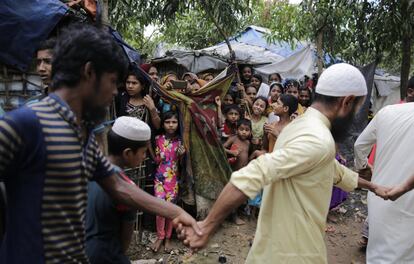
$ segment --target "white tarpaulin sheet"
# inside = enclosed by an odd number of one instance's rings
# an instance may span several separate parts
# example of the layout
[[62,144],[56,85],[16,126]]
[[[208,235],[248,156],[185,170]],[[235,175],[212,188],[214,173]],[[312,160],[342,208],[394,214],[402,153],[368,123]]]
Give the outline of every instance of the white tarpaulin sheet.
[[313,51],[311,47],[308,46],[303,49],[282,60],[278,62],[255,68],[255,71],[260,74],[267,79],[268,76],[272,73],[280,73],[283,78],[301,78],[305,75],[311,76],[314,71]]
[[399,103],[400,99],[400,78],[395,76],[383,76],[375,75],[374,80],[374,86],[372,90],[372,95],[371,99],[372,103],[372,110],[375,115],[381,108],[387,105]]
[[[262,47],[247,44],[243,43],[232,43],[231,46],[235,53],[236,59],[238,61],[242,61],[247,64],[260,64],[277,62],[282,61],[284,57],[274,53]],[[230,58],[229,50],[227,45],[219,45],[211,47],[201,50],[204,52],[221,56],[226,58]]]
[[182,66],[192,73],[197,73],[212,69],[219,70],[225,69],[228,65],[228,62],[224,59],[220,58],[216,56],[212,56],[204,52],[194,51],[177,51],[176,50],[167,52],[165,56],[160,58],[156,58],[151,61],[154,63],[158,63],[163,62],[170,61]]

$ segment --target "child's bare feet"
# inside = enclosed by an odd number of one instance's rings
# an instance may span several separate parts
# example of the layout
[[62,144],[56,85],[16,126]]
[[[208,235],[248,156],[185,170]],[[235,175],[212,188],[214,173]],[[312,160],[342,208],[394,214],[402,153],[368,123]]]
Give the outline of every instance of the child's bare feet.
[[152,251],[156,253],[160,251],[158,250],[160,250],[164,240],[162,239],[157,239],[151,246]]
[[171,252],[173,248],[172,246],[171,239],[167,239],[169,238],[165,239],[165,251],[166,253],[170,253]]

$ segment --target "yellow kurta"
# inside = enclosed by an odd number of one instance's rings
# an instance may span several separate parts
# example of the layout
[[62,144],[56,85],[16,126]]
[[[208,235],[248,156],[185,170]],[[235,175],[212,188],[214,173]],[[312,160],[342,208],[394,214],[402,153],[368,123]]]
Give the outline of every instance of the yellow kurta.
[[307,263],[323,264],[327,262],[326,248],[324,243],[325,225],[330,202],[333,184],[347,191],[351,191],[357,187],[358,174],[339,164],[335,159],[335,145],[330,130],[330,122],[323,114],[313,108],[308,108],[307,112],[284,128],[277,141],[273,152],[261,156],[242,169],[232,174],[231,183],[252,199],[264,188],[260,213],[254,242],[245,263],[292,263],[296,264]]

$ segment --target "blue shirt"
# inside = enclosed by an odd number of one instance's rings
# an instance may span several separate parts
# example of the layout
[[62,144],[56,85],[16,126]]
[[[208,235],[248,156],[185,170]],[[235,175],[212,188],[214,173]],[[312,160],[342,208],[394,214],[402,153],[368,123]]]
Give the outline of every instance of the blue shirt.
[[71,263],[75,262],[84,263],[88,262],[85,252],[85,229],[84,224],[87,199],[87,180],[100,180],[114,173],[112,166],[102,154],[93,135],[83,141],[80,128],[76,123],[75,116],[66,103],[53,93],[41,101],[10,112],[0,119],[0,181],[4,181],[6,188],[8,204],[6,212],[6,232],[0,248],[0,263]]

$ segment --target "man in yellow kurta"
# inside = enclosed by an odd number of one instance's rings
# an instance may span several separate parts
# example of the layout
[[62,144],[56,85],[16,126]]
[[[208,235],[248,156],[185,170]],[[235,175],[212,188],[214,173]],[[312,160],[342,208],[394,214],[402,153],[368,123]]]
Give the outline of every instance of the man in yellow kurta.
[[366,188],[382,196],[386,196],[386,189],[358,178],[358,174],[338,163],[335,158],[335,140],[340,140],[352,120],[353,115],[357,111],[367,92],[365,80],[359,70],[349,64],[338,64],[329,68],[322,74],[317,87],[315,102],[304,115],[296,119],[282,131],[277,141],[273,152],[261,156],[240,170],[233,173],[231,179],[219,197],[207,218],[199,224],[205,234],[200,237],[192,233],[190,229],[179,228],[179,236],[185,239],[184,243],[195,249],[205,246],[209,237],[232,209],[238,206],[248,198],[253,198],[264,188],[261,208],[254,242],[245,263],[311,263],[320,264],[327,263],[326,248],[324,242],[325,226],[333,184],[349,192],[358,186]]

